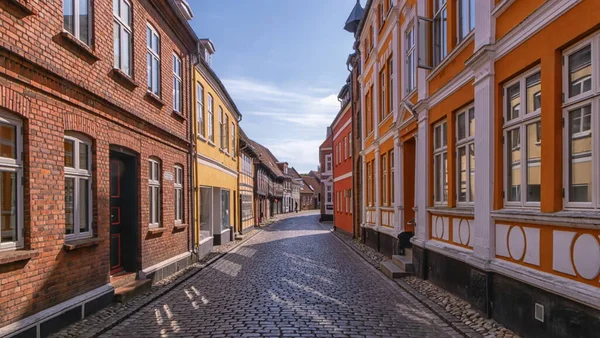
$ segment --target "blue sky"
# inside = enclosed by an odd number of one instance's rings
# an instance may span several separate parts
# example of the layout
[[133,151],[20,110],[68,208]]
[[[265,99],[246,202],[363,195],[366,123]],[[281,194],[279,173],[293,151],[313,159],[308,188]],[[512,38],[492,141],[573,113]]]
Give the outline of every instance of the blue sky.
[[224,83],[243,116],[241,126],[249,137],[269,148],[280,161],[287,161],[300,172],[315,170],[318,164],[318,147],[325,138],[326,129],[339,110],[338,94],[348,75],[345,61],[352,50],[353,36],[342,28],[356,1],[354,0],[189,0],[195,16],[191,24],[200,38],[209,38],[215,44],[216,52],[212,60],[212,67]]

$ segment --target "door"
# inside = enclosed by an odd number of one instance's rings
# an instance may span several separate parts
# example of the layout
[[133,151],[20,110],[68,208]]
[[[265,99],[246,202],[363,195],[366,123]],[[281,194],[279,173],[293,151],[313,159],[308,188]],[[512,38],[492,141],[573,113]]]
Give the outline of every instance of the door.
[[122,197],[121,184],[123,179],[121,170],[125,170],[125,164],[121,159],[110,159],[110,206],[111,210],[110,243],[110,272],[113,274],[123,271],[122,260],[122,234],[123,230],[122,217]]

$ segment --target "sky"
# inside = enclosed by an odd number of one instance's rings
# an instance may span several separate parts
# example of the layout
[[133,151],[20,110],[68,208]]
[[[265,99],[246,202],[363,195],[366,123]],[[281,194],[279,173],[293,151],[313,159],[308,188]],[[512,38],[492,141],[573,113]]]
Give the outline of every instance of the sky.
[[346,67],[347,56],[352,53],[353,35],[342,28],[354,5],[356,0],[187,0],[195,14],[191,23],[199,38],[208,38],[214,43],[216,51],[212,58],[212,67],[222,81],[243,116],[241,127],[250,138],[269,148],[279,161],[287,162],[302,174],[318,168],[318,147],[325,140],[326,130],[340,109],[337,96],[349,73]]

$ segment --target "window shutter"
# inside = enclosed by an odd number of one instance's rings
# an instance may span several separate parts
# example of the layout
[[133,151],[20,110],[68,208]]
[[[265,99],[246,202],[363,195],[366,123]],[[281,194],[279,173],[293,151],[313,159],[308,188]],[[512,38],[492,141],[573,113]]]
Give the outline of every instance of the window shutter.
[[431,50],[432,42],[432,28],[433,22],[430,18],[418,17],[418,21],[416,33],[417,54],[417,58],[418,62],[417,64],[419,68],[428,69],[432,69],[432,54]]

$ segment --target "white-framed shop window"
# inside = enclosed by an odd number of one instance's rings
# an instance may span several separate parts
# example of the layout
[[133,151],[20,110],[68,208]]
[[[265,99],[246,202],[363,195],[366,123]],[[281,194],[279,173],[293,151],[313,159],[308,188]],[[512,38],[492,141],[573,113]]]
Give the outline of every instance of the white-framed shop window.
[[155,158],[150,158],[148,163],[149,167],[148,185],[149,187],[149,225],[152,229],[152,227],[160,227],[161,205],[161,164],[159,159]]
[[177,223],[182,223],[183,221],[184,202],[183,175],[183,166],[177,164],[174,168],[175,177],[174,178],[174,187],[175,221]]
[[63,0],[63,16],[64,20],[63,24],[63,28],[83,43],[89,46],[91,43],[92,29],[91,0]]
[[434,201],[436,205],[447,205],[448,201],[448,188],[447,141],[447,122],[445,119],[434,126],[434,152],[433,156],[434,172]]
[[539,207],[541,196],[541,76],[539,67],[527,72],[504,86],[504,118],[503,132],[504,154],[504,203],[506,207]]
[[92,236],[92,185],[91,162],[91,141],[85,137],[74,133],[67,133],[64,138],[64,161],[65,183],[65,230],[66,240],[70,240],[84,238]]
[[159,35],[157,31],[153,26],[148,23],[146,27],[147,41],[147,89],[153,94],[160,97],[160,68],[161,70],[160,61],[160,39]]
[[124,73],[131,76],[132,42],[132,11],[131,3],[127,0],[113,0],[114,32],[113,46],[114,50],[114,68],[119,69]]
[[0,251],[20,249],[24,247],[23,212],[23,188],[22,184],[23,176],[23,161],[22,157],[23,141],[22,130],[23,126],[21,120],[12,117],[0,110],[0,213]]
[[475,150],[474,146],[475,142],[475,114],[474,107],[472,106],[458,112],[456,116],[456,155],[457,191],[457,205],[473,205],[475,200]]

